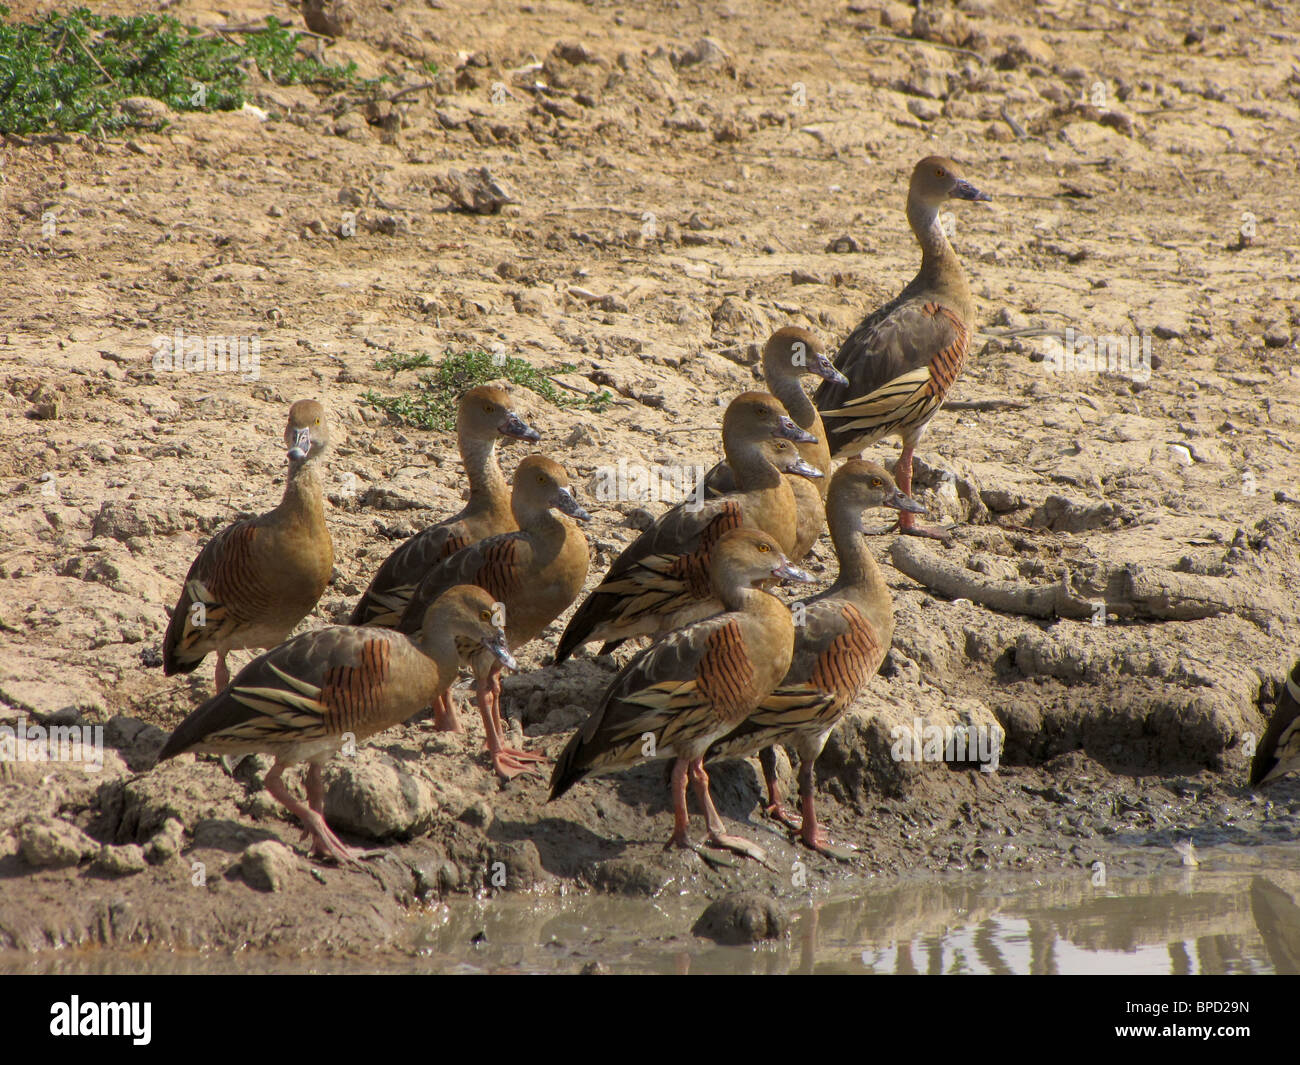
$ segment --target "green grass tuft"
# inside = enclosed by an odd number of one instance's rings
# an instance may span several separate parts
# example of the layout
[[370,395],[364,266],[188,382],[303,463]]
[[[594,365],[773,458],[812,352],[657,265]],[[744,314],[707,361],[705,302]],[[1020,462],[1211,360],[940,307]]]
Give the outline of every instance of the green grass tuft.
[[[433,373],[422,374],[410,390],[395,396],[382,396],[370,389],[362,398],[374,408],[393,414],[410,426],[433,431],[452,431],[455,427],[458,399],[463,392],[478,385],[503,378],[532,391],[557,407],[603,412],[614,399],[607,390],[588,396],[577,396],[555,385],[548,374],[536,369],[524,360],[510,355],[502,359],[482,350],[471,349],[460,353],[445,352],[442,360],[434,366],[429,354],[385,356],[376,363],[376,368],[393,372],[433,366]],[[565,373],[575,369],[571,364],[563,364],[553,372]]]
[[[298,34],[268,15],[264,32],[210,36],[167,15],[99,16],[82,7],[65,13],[49,13],[33,23],[0,23],[0,133],[28,134],[54,130],[111,133],[139,124],[137,119],[121,112],[117,105],[126,97],[145,96],[163,101],[174,111],[224,111],[240,109],[246,101],[247,63],[254,62],[266,78],[281,84],[320,84],[329,91],[371,88],[379,82],[357,80],[354,65],[327,65],[297,52]],[[0,5],[0,18],[8,17],[8,9]]]

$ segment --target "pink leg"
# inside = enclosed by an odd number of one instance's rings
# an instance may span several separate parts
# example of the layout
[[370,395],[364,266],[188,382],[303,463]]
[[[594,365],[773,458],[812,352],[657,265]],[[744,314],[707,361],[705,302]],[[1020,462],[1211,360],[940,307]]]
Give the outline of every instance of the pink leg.
[[[943,528],[917,525],[915,514],[903,510],[899,515],[898,527],[901,534],[930,538],[946,542],[952,541],[951,534]],[[900,491],[910,496],[912,480],[914,444],[904,443],[895,471],[895,479]]]
[[674,813],[674,832],[665,845],[665,850],[675,846],[690,849],[694,849],[689,839],[688,832],[689,818],[687,806],[687,785],[689,762],[683,758],[677,758],[674,763],[671,778]]
[[776,759],[774,749],[769,747],[762,750],[759,755],[769,799],[769,803],[764,810],[765,815],[795,831],[800,831],[802,821],[787,812],[780,796],[780,790],[776,775]]
[[510,780],[524,772],[537,771],[537,767],[519,758],[517,754],[504,746],[494,720],[491,694],[492,684],[491,672],[485,677],[476,670],[475,688],[477,704],[483,724],[487,746],[496,772],[503,780]]
[[539,763],[549,761],[544,755],[514,748],[507,745],[503,719],[500,711],[501,701],[501,663],[493,661],[490,675],[491,685],[489,695],[489,702],[494,730],[501,750],[517,761]]
[[435,729],[439,731],[458,733],[463,731],[455,712],[453,697],[450,688],[436,697],[433,704]]
[[809,848],[824,855],[843,861],[851,861],[852,851],[831,844],[818,824],[815,807],[814,784],[814,757],[804,757],[801,761],[799,777],[799,786],[801,806],[803,817],[800,839]]
[[222,691],[229,686],[230,680],[230,676],[226,661],[226,652],[222,650],[217,652],[217,659],[216,663],[214,681],[218,692]]
[[742,837],[729,834],[725,831],[726,826],[713,803],[709,790],[709,779],[704,767],[702,757],[691,760],[689,767],[690,775],[699,800],[705,811],[710,843],[714,846],[734,852],[766,864],[766,853],[762,848]]
[[[282,778],[286,765],[278,761],[265,779],[265,785],[269,793],[298,818],[313,842],[312,854],[332,857],[340,863],[355,863],[363,853],[344,844],[327,825],[322,814],[294,798]],[[311,775],[309,770],[309,793]]]

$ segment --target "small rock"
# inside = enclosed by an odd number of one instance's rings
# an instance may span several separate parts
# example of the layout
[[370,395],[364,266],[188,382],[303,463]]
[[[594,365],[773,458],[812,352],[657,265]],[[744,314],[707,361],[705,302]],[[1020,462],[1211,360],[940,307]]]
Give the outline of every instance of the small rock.
[[296,860],[290,850],[275,840],[265,840],[245,848],[240,861],[240,873],[248,885],[257,890],[271,892],[283,890],[295,871]]
[[438,810],[432,790],[425,780],[372,754],[363,757],[360,753],[357,758],[337,761],[327,770],[326,817],[332,826],[374,840],[410,836],[427,830]]
[[146,860],[152,864],[159,864],[181,854],[184,838],[184,827],[179,819],[171,817],[165,820],[160,828],[149,840],[144,849]]
[[460,822],[485,831],[490,827],[494,819],[494,814],[492,808],[486,801],[478,798],[462,811],[458,818]]
[[724,64],[729,61],[728,55],[716,41],[708,37],[703,37],[684,52],[673,55],[672,60],[674,65],[680,68],[707,65]]
[[151,97],[141,96],[123,98],[118,105],[121,112],[129,118],[135,126],[148,129],[162,129],[173,116],[171,109],[162,101]]
[[94,854],[100,849],[100,845],[79,828],[71,823],[55,818],[45,818],[24,823],[18,830],[19,850],[25,862],[35,868],[62,868],[76,865],[84,858]]
[[776,901],[760,894],[749,892],[729,894],[711,904],[692,927],[693,934],[727,945],[742,945],[778,938],[786,934],[790,926],[789,916]]
[[825,248],[825,252],[839,254],[860,253],[863,249],[862,245],[852,236],[846,234],[830,241]]
[[824,284],[825,282],[821,276],[813,272],[799,268],[793,268],[791,275],[791,280],[793,285],[812,284]]
[[349,0],[302,0],[302,15],[309,30],[332,37],[343,37],[354,23],[355,15]]
[[111,876],[128,876],[144,871],[148,865],[142,847],[136,844],[127,844],[119,846],[105,845],[96,856],[93,865],[95,871]]
[[907,108],[909,113],[919,120],[925,122],[933,122],[942,116],[942,110],[937,106],[929,101],[918,98],[908,99]]

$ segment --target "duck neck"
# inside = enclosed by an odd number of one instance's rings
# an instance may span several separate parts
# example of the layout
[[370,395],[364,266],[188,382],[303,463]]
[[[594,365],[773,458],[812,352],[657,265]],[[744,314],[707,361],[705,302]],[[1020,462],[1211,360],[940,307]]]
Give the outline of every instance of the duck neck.
[[475,512],[487,512],[498,509],[507,510],[508,489],[506,481],[496,457],[497,438],[468,437],[462,433],[458,443],[469,486],[469,501],[466,509]]
[[445,624],[439,624],[422,630],[418,643],[419,649],[432,663],[437,676],[437,686],[440,691],[455,679],[458,671],[459,657],[455,636]]
[[291,517],[317,522],[323,525],[324,476],[322,462],[314,457],[309,457],[300,463],[291,466],[280,505],[277,510]]
[[909,287],[913,293],[941,294],[959,306],[953,307],[962,313],[963,317],[969,317],[971,300],[965,273],[942,227],[937,207],[909,199],[907,209],[909,223],[922,249],[922,261],[918,273]]
[[738,488],[744,491],[775,488],[781,484],[782,478],[781,472],[765,458],[755,445],[750,444],[739,448],[725,447],[727,461],[734,472]]
[[817,419],[817,410],[800,383],[799,376],[769,376],[767,381],[770,392],[782,403],[792,420],[801,428],[808,431]]
[[564,518],[548,507],[528,508],[512,508],[512,514],[519,529],[525,531],[538,550],[539,556],[544,557],[552,554],[566,541],[569,526]]
[[861,512],[852,506],[833,509],[828,517],[831,538],[839,561],[839,573],[831,591],[853,598],[860,609],[881,627],[886,619],[892,632],[892,600],[884,575],[869,548],[863,527]]

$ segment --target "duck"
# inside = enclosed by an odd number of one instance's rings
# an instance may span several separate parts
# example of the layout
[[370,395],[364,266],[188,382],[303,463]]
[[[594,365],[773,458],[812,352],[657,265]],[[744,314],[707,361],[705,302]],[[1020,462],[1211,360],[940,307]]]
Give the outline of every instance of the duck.
[[[814,436],[814,440],[797,444],[801,456],[823,475],[815,480],[789,473],[787,479],[795,495],[797,512],[796,540],[790,556],[797,561],[805,558],[825,526],[825,499],[831,468],[831,458],[825,429],[817,409],[803,389],[800,378],[810,374],[829,381],[847,384],[847,379],[834,368],[816,336],[806,329],[795,326],[786,326],[774,331],[764,346],[762,364],[768,391],[779,399],[796,425]],[[735,475],[724,461],[714,466],[704,477],[705,494],[710,497],[735,491]]]
[[[968,181],[958,164],[941,156],[928,156],[917,163],[911,176],[905,213],[923,252],[919,272],[896,298],[869,314],[843,343],[833,363],[849,383],[824,381],[813,398],[826,423],[833,458],[857,457],[867,445],[889,436],[899,436],[903,445],[894,473],[901,491],[911,494],[913,454],[929,423],[944,402],[967,357],[974,328],[974,305],[966,275],[940,223],[939,210],[949,200],[985,202],[993,198]],[[899,517],[901,533],[950,540],[948,530],[916,525],[914,515],[905,511]]]
[[1300,771],[1300,661],[1297,661],[1283,685],[1276,707],[1263,737],[1256,748],[1250,769],[1249,782],[1252,788],[1257,788],[1275,781],[1292,772]]
[[[588,542],[576,522],[590,522],[591,516],[575,498],[565,468],[545,455],[533,454],[523,459],[516,470],[510,503],[518,530],[483,539],[454,553],[434,567],[416,587],[396,629],[408,634],[417,631],[428,604],[450,587],[465,584],[479,585],[493,597],[511,652],[534,640],[575,601],[585,582],[590,562]],[[533,768],[542,756],[507,746],[500,711],[500,659],[471,646],[465,660],[474,668],[476,702],[483,722],[488,751],[496,773],[506,781]]]
[[189,567],[162,643],[164,675],[193,672],[210,652],[216,652],[215,683],[218,692],[230,683],[226,657],[231,650],[271,648],[281,643],[315,607],[333,575],[334,551],[323,508],[325,462],[332,442],[326,411],[317,400],[299,400],[291,405],[284,437],[288,461],[288,475],[282,499],[276,508],[260,516],[235,522],[219,530],[205,545]]
[[[510,505],[508,485],[497,460],[497,444],[503,439],[537,443],[541,433],[527,423],[513,407],[511,394],[498,385],[483,385],[464,392],[457,405],[457,443],[469,490],[467,503],[458,513],[424,529],[407,539],[384,560],[352,612],[349,624],[396,627],[418,582],[439,562],[474,542],[518,529]],[[440,731],[461,732],[449,694],[434,704],[434,727]]]
[[[461,645],[472,644],[513,670],[517,664],[506,647],[504,630],[495,622],[494,599],[480,587],[460,586],[449,590],[426,608],[418,635],[414,639],[390,629],[336,625],[302,633],[252,660],[238,673],[231,684],[188,715],[169,736],[158,757],[159,763],[186,752],[240,756],[253,753],[273,754],[275,762],[263,781],[267,791],[299,820],[312,845],[311,853],[343,863],[358,861],[365,853],[344,844],[324,820],[323,765],[349,741],[360,742],[405,720],[456,679]],[[306,761],[306,803],[294,797],[283,777],[284,770]]]
[[[843,860],[847,853],[829,842],[817,821],[814,797],[814,765],[830,734],[866,683],[878,670],[893,638],[894,623],[891,593],[880,569],[866,542],[862,513],[881,506],[907,513],[922,513],[923,507],[902,491],[887,470],[870,460],[849,460],[834,473],[828,493],[829,530],[839,559],[839,574],[830,588],[796,607],[796,638],[791,666],[785,676],[744,722],[709,746],[705,761],[741,757],[760,753],[769,799],[767,814],[796,831],[809,849]],[[776,779],[773,745],[791,744],[800,756],[799,787],[802,821],[792,818],[784,809]]]
[[631,659],[606,690],[598,707],[568,742],[555,762],[548,801],[555,801],[586,776],[624,769],[648,760],[673,759],[671,781],[675,826],[666,846],[693,847],[690,843],[686,791],[689,777],[705,813],[709,844],[765,863],[766,853],[756,843],[728,832],[711,798],[703,757],[713,741],[732,730],[749,716],[789,669],[796,633],[790,610],[768,587],[775,580],[812,581],[811,576],[791,564],[774,537],[758,529],[737,528],[726,532],[715,545],[710,562],[710,583],[724,610],[665,634]]
[[[783,470],[817,478],[820,472],[801,459],[795,445],[816,439],[787,416],[779,400],[769,393],[751,391],[732,399],[724,415],[722,436],[728,463],[737,478],[737,491],[714,498],[681,502],[654,521],[616,558],[601,581],[572,616],[558,644],[555,661],[561,664],[579,647],[596,640],[605,641],[600,653],[607,654],[628,638],[659,634],[716,611],[709,578],[711,551],[724,533],[738,527],[762,529],[774,538],[785,554],[794,551],[797,529],[796,500]],[[772,459],[783,454],[790,457],[778,467]]]

